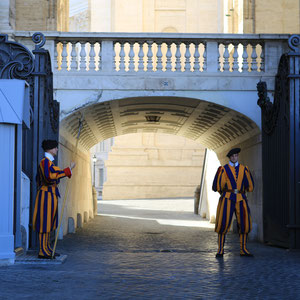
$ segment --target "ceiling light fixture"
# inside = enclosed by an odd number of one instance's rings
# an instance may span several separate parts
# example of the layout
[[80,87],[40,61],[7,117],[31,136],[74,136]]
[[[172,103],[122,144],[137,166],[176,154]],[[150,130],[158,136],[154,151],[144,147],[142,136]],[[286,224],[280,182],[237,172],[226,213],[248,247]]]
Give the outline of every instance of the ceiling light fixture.
[[147,122],[159,122],[161,117],[159,116],[151,115],[153,116],[149,115],[151,116],[145,116]]

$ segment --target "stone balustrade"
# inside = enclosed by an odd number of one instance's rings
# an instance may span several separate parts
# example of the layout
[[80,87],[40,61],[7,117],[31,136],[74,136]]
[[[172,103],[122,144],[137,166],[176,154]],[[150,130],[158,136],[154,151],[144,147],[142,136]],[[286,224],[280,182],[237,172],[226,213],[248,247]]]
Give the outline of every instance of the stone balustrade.
[[[264,73],[274,68],[271,56],[276,56],[276,61],[283,50],[289,35],[266,35],[198,34],[148,33],[63,33],[59,32],[53,33],[45,33],[47,44],[51,43],[54,72],[94,72],[107,73],[124,72],[132,74],[149,73],[156,73],[161,74],[165,72],[180,74],[194,73],[199,75],[208,73],[235,74]],[[23,39],[31,33],[17,32],[16,36]],[[266,56],[270,57],[266,62]]]
[[77,41],[71,41],[59,39],[55,41],[55,68],[60,71],[100,71],[104,68],[102,63],[106,53],[110,55],[109,60],[112,60],[112,71],[139,72],[203,72],[207,71],[207,50],[208,44],[215,43],[213,55],[217,63],[219,72],[251,72],[255,71],[264,72],[264,42],[257,40],[249,40],[241,41],[237,39],[229,42],[224,40],[212,41],[209,39],[184,39],[175,37],[170,40],[156,38],[152,40],[146,40],[142,38],[133,40],[127,39],[122,39],[106,41],[100,40],[92,41],[88,39]]

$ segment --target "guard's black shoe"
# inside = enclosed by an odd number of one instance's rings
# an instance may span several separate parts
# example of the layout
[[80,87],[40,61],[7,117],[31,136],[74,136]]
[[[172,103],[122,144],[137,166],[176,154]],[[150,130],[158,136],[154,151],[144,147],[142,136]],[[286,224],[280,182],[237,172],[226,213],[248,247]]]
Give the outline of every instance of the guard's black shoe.
[[217,253],[216,256],[216,258],[223,258],[223,254]]
[[250,253],[240,253],[240,256],[243,257],[254,257],[254,255]]
[[44,256],[42,255],[38,255],[38,258],[43,259],[52,259],[52,256],[47,256],[49,255]]
[[59,253],[55,252],[54,257],[59,257],[61,255]]

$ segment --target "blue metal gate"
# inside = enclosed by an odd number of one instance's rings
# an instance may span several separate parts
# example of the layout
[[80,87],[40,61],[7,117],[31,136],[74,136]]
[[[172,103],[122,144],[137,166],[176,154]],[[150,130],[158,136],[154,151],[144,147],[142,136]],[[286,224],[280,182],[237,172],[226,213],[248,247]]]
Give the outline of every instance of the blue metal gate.
[[263,170],[263,210],[264,238],[265,242],[275,245],[295,249],[300,249],[300,130],[300,120],[299,116],[300,110],[300,51],[299,47],[300,41],[300,36],[294,35],[289,40],[290,52],[282,55],[278,68],[278,72],[276,76],[274,102],[272,103],[267,96],[267,87],[265,82],[259,82],[257,86],[259,98],[258,104],[261,108],[262,114],[262,148]]

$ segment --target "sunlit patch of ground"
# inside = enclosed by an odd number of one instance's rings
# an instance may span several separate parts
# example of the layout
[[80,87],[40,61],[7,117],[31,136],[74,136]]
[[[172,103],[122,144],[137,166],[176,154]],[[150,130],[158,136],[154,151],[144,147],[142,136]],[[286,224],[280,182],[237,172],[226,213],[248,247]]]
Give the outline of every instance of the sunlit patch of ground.
[[202,218],[198,215],[194,214],[194,199],[143,199],[141,200],[120,200],[98,201],[98,214],[102,216],[107,216],[117,218],[122,218],[142,220],[148,220],[155,221],[159,224],[163,225],[191,227],[214,228],[214,224],[212,224],[207,220]]

